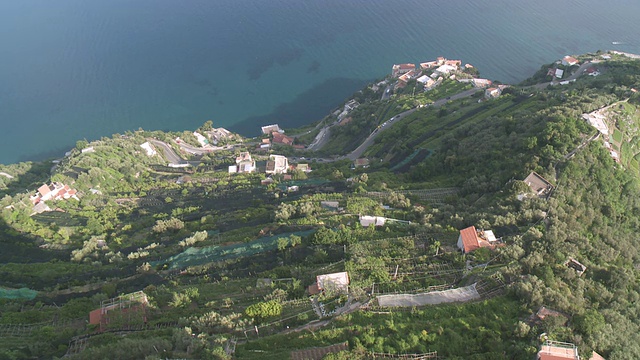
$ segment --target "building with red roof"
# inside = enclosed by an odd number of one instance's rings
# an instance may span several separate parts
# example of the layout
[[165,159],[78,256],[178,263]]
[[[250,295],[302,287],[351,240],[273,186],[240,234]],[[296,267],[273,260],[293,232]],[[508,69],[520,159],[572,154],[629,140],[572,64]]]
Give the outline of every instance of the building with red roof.
[[562,60],[562,65],[568,66],[572,66],[578,64],[579,64],[579,60],[576,59],[570,56],[565,56]]
[[272,132],[273,139],[273,143],[288,145],[290,146],[293,145],[294,139],[295,138],[290,137],[278,132]]
[[457,245],[464,254],[468,253],[483,247],[488,247],[493,249],[498,242],[498,241],[494,234],[491,230],[482,230],[478,231],[474,226],[470,226],[470,227],[460,230],[460,233]]
[[416,69],[416,68],[415,64],[410,63],[406,63],[404,64],[394,64],[392,67],[392,75],[393,77],[397,77],[403,74]]
[[580,360],[577,348],[574,344],[570,343],[559,342],[553,341],[547,341],[541,346],[541,350],[537,353],[537,360],[565,360],[569,359],[574,360]]

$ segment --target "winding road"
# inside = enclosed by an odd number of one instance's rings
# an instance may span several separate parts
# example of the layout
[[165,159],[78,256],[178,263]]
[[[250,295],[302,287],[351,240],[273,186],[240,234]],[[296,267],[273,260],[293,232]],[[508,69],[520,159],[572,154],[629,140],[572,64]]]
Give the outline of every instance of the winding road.
[[[378,135],[389,128],[396,122],[418,110],[420,108],[414,108],[401,113],[384,122],[380,127],[375,130],[366,138],[364,142],[353,151],[340,159],[346,158],[352,160],[352,161],[362,156],[363,153],[371,146]],[[469,97],[482,90],[482,89],[473,88],[456,94],[446,98],[437,100],[427,107],[438,108],[450,101],[457,100],[464,98]]]

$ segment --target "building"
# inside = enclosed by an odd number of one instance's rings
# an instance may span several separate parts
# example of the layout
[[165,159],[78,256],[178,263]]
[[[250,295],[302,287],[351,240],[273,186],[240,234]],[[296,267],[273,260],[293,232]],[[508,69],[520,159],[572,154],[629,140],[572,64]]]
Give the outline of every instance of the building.
[[430,89],[434,86],[436,82],[433,79],[426,75],[422,75],[424,76],[419,77],[416,81],[424,86],[425,89]]
[[307,173],[311,172],[312,171],[308,164],[297,164],[296,166],[296,170],[301,171]]
[[392,67],[392,73],[391,73],[393,77],[399,77],[399,76],[408,72],[416,69],[416,68],[415,64],[410,63],[406,63],[404,64],[394,64]]
[[448,65],[453,66],[457,68],[461,66],[462,62],[461,60],[446,60],[445,58],[444,65]]
[[502,91],[498,88],[494,87],[492,87],[485,90],[485,98],[489,99],[494,98],[498,98],[501,94]]
[[270,155],[270,159],[266,165],[266,174],[279,174],[286,173],[288,168],[288,160],[285,156],[277,155]]
[[579,61],[576,59],[570,56],[565,56],[562,60],[562,65],[569,66],[571,66],[579,64]]
[[420,67],[422,70],[426,70],[429,69],[434,68],[439,65],[437,61],[432,61],[430,62],[420,63]]
[[232,165],[228,167],[228,174],[237,173],[250,173],[255,172],[256,168],[256,162],[252,158],[249,152],[242,152],[235,158],[236,165]]
[[547,196],[551,192],[554,187],[551,183],[541,176],[535,172],[531,172],[523,181],[530,187],[533,192],[542,197]]
[[206,133],[208,137],[212,140],[213,144],[217,145],[220,141],[229,139],[233,138],[233,134],[229,131],[227,129],[220,127],[222,128],[214,128]]
[[554,77],[555,75],[555,77],[560,79],[561,78],[562,78],[564,74],[564,70],[560,69],[555,69]]
[[360,167],[365,168],[369,167],[370,163],[369,159],[365,158],[359,158],[354,161],[353,167],[356,168]]
[[548,340],[542,345],[540,350],[537,355],[537,360],[564,360],[569,359],[576,360],[580,360],[577,347],[574,344],[570,343],[551,341]]
[[54,182],[49,185],[44,184],[38,188],[36,194],[31,196],[30,199],[33,205],[50,200],[66,200],[72,198],[79,200],[77,196],[77,190],[71,188],[67,185],[58,182]]
[[442,65],[435,70],[431,77],[434,78],[438,76],[443,76],[447,75],[452,72],[456,71],[458,69],[457,66],[450,65],[444,64],[446,65]]
[[316,276],[316,282],[308,287],[309,294],[314,295],[328,291],[335,293],[343,294],[348,293],[349,277],[347,272],[340,272],[336,273],[321,275]]
[[419,71],[412,70],[410,71],[405,73],[398,78],[398,83],[395,88],[402,88],[406,86],[410,80],[414,78],[418,75],[419,75]]
[[293,145],[294,139],[293,137],[290,137],[283,134],[279,132],[272,132],[273,139],[273,143],[281,144],[290,146]]
[[484,88],[489,87],[492,85],[492,81],[487,79],[473,79],[471,82],[475,88]]
[[578,274],[580,276],[586,271],[587,267],[575,259],[574,258],[570,258],[563,264],[566,266],[570,268],[575,270]]
[[146,295],[143,291],[138,291],[133,293],[102,301],[100,308],[90,312],[89,317],[89,323],[98,326],[99,331],[105,331],[110,325],[119,329],[127,329],[136,328],[145,324],[147,320],[146,313],[146,308],[148,304],[148,299]]
[[359,219],[361,226],[366,227],[368,227],[372,225],[377,226],[384,226],[386,222],[387,219],[384,217],[376,216],[360,215]]
[[283,132],[279,127],[279,125],[277,124],[271,124],[273,125],[262,126],[261,129],[263,134],[270,134],[274,132]]
[[530,316],[529,321],[532,324],[538,324],[546,319],[551,317],[556,318],[562,319],[562,325],[565,326],[569,320],[569,316],[558,311],[550,309],[544,306],[541,306],[538,311]]
[[348,112],[350,112],[356,108],[360,105],[355,99],[350,99],[344,106],[344,110]]
[[498,240],[494,234],[491,230],[482,230],[478,231],[473,225],[469,227],[461,230],[457,244],[458,248],[465,254],[473,251],[483,247],[487,247],[492,249],[498,244]]

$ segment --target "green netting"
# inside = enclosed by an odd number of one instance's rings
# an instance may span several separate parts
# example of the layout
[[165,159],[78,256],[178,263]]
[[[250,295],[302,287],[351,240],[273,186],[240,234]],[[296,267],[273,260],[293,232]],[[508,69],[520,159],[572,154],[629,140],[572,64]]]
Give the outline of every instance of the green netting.
[[32,300],[36,297],[38,292],[27,288],[13,289],[0,288],[0,298],[7,299],[21,299]]
[[153,267],[165,263],[169,264],[169,269],[177,269],[200,265],[223,260],[249,256],[277,249],[277,239],[287,237],[291,235],[306,236],[313,232],[313,230],[299,232],[285,233],[269,237],[265,237],[246,243],[242,243],[224,246],[211,246],[199,248],[191,247],[180,253],[162,261],[157,261],[152,263]]

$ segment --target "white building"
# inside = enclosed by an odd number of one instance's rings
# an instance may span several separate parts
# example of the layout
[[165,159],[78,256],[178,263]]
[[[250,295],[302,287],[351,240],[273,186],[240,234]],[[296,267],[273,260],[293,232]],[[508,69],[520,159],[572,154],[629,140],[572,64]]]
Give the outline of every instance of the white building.
[[271,124],[273,125],[262,126],[261,129],[263,134],[267,134],[269,135],[273,132],[283,132],[279,127],[279,125],[277,124]]
[[363,227],[367,227],[372,225],[377,226],[382,226],[386,223],[386,219],[385,217],[375,216],[370,216],[366,215],[364,216],[360,216],[359,219],[360,223]]
[[313,295],[320,293],[320,292],[329,291],[333,293],[348,293],[348,287],[350,282],[349,277],[347,272],[339,272],[330,274],[318,275],[316,278],[316,283],[312,284],[308,289],[310,294]]
[[288,159],[284,156],[280,155],[270,155],[270,159],[267,163],[265,172],[268,174],[279,174],[286,173],[289,167],[288,163]]

